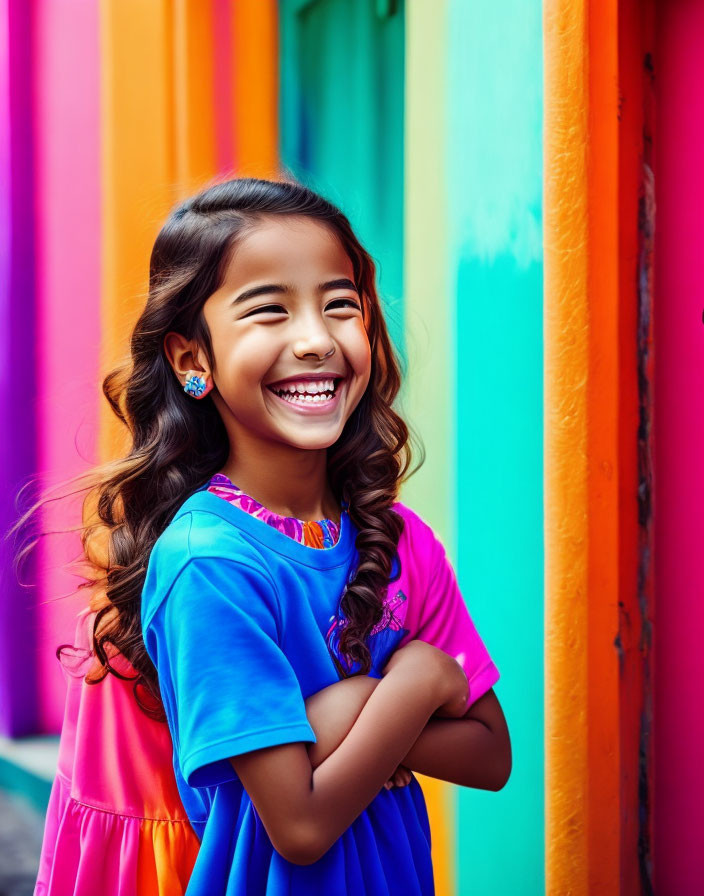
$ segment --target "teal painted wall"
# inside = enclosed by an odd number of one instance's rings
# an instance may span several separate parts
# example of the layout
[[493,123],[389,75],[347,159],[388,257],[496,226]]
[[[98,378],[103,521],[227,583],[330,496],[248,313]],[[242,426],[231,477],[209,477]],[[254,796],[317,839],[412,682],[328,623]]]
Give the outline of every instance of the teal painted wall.
[[494,688],[504,708],[512,737],[513,769],[509,784],[498,793],[458,788],[458,895],[533,896],[544,893],[544,746],[542,427],[542,4],[527,4],[517,0],[450,0],[448,26],[448,252],[456,320],[457,480],[457,571],[462,593],[502,677]]
[[377,281],[391,337],[403,357],[403,177],[404,87],[404,4],[399,0],[280,0],[280,150],[282,162],[297,178],[330,199],[344,211],[357,235],[377,264]]

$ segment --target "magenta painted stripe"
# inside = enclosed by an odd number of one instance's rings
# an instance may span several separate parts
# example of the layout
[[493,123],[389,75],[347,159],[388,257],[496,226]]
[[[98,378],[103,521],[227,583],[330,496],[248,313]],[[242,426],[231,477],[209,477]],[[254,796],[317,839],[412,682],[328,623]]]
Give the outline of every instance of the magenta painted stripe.
[[[32,85],[30,60],[31,4],[23,0],[0,0],[0,161],[2,181],[0,185],[0,363],[2,367],[0,394],[0,418],[3,422],[3,436],[0,440],[0,531],[4,534],[16,517],[15,502],[18,489],[34,473],[36,465],[35,434],[36,414],[34,370],[34,335],[33,156],[31,118]],[[0,733],[15,736],[32,733],[36,723],[36,696],[34,643],[36,591],[20,587],[12,566],[15,544],[3,538],[0,542]],[[34,582],[33,566],[30,562],[20,573],[23,581]]]
[[[100,211],[99,50],[98,3],[81,0],[44,0],[36,6],[35,39],[35,106],[37,214],[38,408],[38,461],[43,480],[51,484],[82,471],[97,461],[100,324]],[[60,568],[80,553],[80,539],[76,534],[45,537],[39,554],[41,591],[37,646],[40,677],[40,721],[43,732],[60,731],[66,687],[55,653],[56,645],[73,639],[76,611],[87,602],[84,595],[74,595],[78,579]],[[80,497],[50,505],[44,516],[43,527],[53,532],[80,522]]]
[[213,62],[215,71],[214,88],[216,145],[216,158],[218,171],[228,171],[234,166],[233,127],[233,82],[232,45],[232,5],[230,0],[213,0],[214,40],[214,51]]
[[702,549],[704,542],[704,349],[702,255],[702,209],[704,205],[704,168],[702,161],[704,129],[704,3],[658,3],[656,62],[657,132],[656,136],[655,331],[655,569],[656,573],[655,666],[655,892],[692,894],[704,892],[704,866],[701,860],[701,832],[704,828],[704,777],[700,771],[704,745],[704,715],[702,711],[704,604]]

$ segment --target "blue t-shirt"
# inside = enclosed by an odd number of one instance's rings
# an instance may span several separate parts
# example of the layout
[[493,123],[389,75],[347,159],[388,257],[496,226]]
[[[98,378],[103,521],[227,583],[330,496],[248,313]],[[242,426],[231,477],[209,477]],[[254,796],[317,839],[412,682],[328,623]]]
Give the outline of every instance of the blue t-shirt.
[[[356,529],[346,510],[342,514],[339,540],[332,548],[318,549],[304,545],[203,488],[188,497],[157,541],[150,556],[142,596],[141,619],[146,649],[155,665],[174,748],[174,768],[181,798],[201,845],[187,890],[188,896],[428,896],[434,894],[429,821],[423,793],[415,775],[406,787],[383,788],[332,847],[313,865],[293,865],[275,851],[263,825],[228,758],[252,750],[292,742],[315,742],[315,735],[307,719],[304,699],[339,679],[327,642],[343,590],[357,568]],[[477,634],[453,581],[448,583],[442,618],[434,609],[432,623],[445,639],[462,632],[468,650],[462,661],[483,694],[499,676]],[[372,676],[381,678],[381,670],[402,637],[414,634],[396,624],[374,635]],[[392,574],[399,573],[397,556]]]

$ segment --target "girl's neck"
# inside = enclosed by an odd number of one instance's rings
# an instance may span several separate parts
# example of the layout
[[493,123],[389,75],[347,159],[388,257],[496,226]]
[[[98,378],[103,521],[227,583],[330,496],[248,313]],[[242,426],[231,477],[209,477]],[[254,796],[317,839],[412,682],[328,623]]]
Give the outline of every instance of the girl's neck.
[[283,453],[275,449],[265,455],[252,457],[241,451],[237,457],[230,456],[221,470],[239,489],[259,502],[269,510],[282,516],[305,520],[331,519],[340,524],[340,507],[329,484],[327,476],[327,449],[297,451],[289,448]]

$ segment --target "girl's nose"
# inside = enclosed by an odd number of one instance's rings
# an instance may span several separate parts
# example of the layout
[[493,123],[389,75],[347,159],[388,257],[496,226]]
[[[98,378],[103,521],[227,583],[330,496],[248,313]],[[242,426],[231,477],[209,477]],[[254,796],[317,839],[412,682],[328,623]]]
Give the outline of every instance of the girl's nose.
[[313,354],[321,358],[330,354],[334,347],[334,343],[326,327],[321,320],[316,321],[309,318],[304,322],[302,322],[300,330],[293,342],[293,351],[297,357],[302,358],[309,354]]

